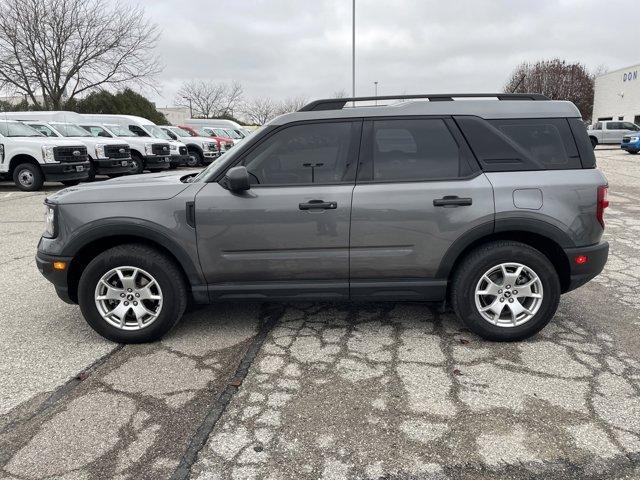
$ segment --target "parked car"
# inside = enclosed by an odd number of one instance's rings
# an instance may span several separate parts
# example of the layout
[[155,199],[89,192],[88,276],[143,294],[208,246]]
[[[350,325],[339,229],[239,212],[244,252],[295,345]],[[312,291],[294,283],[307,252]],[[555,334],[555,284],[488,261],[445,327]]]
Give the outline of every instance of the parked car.
[[178,127],[165,125],[167,126],[160,126],[172,139],[184,143],[187,147],[191,159],[187,162],[187,166],[201,166],[210,163],[220,156],[220,150],[217,142],[213,139],[207,137],[193,136],[187,131]]
[[450,305],[464,325],[486,339],[502,341],[525,339],[542,329],[554,317],[561,295],[586,283],[602,270],[608,255],[608,243],[602,240],[608,181],[595,164],[595,156],[578,110],[571,102],[551,101],[538,94],[494,94],[495,99],[463,99],[464,95],[434,95],[379,97],[378,101],[404,99],[404,103],[392,106],[342,108],[354,99],[318,100],[293,113],[280,116],[199,174],[165,173],[138,178],[125,177],[57,193],[48,198],[45,232],[38,246],[37,265],[64,301],[78,303],[86,320],[100,334],[116,342],[141,342],[159,339],[179,320],[188,301],[207,303],[223,300],[418,300]]
[[[184,143],[173,140],[160,128],[152,122],[144,118],[130,115],[100,114],[88,114],[84,115],[87,119],[99,122],[120,125],[128,129],[135,136],[145,138],[153,138],[157,139],[165,144],[169,144],[170,149],[169,156],[169,168],[175,168],[186,165],[191,160],[187,148]],[[147,167],[152,171],[159,168],[153,167]]]
[[78,142],[56,138],[47,138],[33,128],[18,121],[6,120],[0,120],[0,180],[12,179],[18,188],[25,191],[36,191],[42,188],[44,181],[60,182],[66,185],[73,185],[88,179],[90,165],[86,147]]
[[625,135],[622,140],[621,145],[621,149],[625,150],[631,154],[637,154],[640,150],[640,133],[636,132],[636,135]]
[[29,125],[48,138],[67,138],[75,140],[87,148],[90,164],[88,181],[92,181],[97,174],[101,175],[116,176],[129,172],[131,158],[129,145],[121,140],[105,139],[97,139],[75,123],[82,120],[82,116],[74,112],[30,111],[26,112],[14,112],[3,114],[9,118],[18,120]]
[[102,138],[115,138],[124,139],[130,146],[130,151],[131,159],[129,172],[135,174],[140,174],[146,169],[156,172],[170,167],[170,146],[168,143],[156,142],[150,142],[144,137],[139,137],[134,134],[128,129],[118,124],[81,123],[79,126],[89,132],[92,136]]
[[589,138],[594,149],[599,144],[621,144],[624,136],[628,136],[632,134],[640,131],[640,127],[631,122],[615,121],[598,121],[592,128],[588,130]]
[[195,128],[185,125],[181,125],[178,127],[188,132],[191,136],[198,137],[205,137],[214,139],[217,143],[220,150],[221,154],[224,153],[233,146],[233,140],[229,138],[225,137],[219,137],[215,135],[210,135],[200,129],[196,130]]
[[237,137],[243,139],[249,135],[250,131],[245,127],[237,123],[237,122],[225,119],[195,119],[191,118],[186,120],[184,124],[198,128],[207,127],[215,127],[233,131],[235,136],[231,138]]

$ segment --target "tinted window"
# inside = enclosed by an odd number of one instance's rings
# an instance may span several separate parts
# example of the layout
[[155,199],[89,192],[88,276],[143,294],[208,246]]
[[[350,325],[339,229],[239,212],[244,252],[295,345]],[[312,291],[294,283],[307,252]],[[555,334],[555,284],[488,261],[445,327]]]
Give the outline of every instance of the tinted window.
[[360,122],[331,122],[291,126],[271,135],[245,157],[242,162],[249,172],[252,184],[269,185],[338,183],[352,181],[351,166],[358,145]]
[[630,122],[626,122],[622,123],[622,128],[626,130],[638,131],[639,127],[636,125]]
[[439,119],[391,120],[377,121],[373,122],[373,146],[372,150],[373,164],[373,181],[398,181],[455,178],[461,175],[461,160],[460,149],[444,121]]
[[615,130],[622,129],[622,124],[619,122],[608,122],[606,128],[609,130]]
[[600,122],[596,123],[596,124],[594,129],[597,130],[602,130],[602,124],[603,123]]
[[555,169],[568,169],[581,168],[581,162],[572,132],[566,119],[551,118],[543,119],[506,119],[486,121],[477,117],[458,117],[457,119],[476,156],[481,163],[485,171],[513,171]]
[[577,159],[579,168],[579,160],[574,138],[565,119],[533,119],[531,120],[501,120],[491,122],[510,139],[546,168],[576,168],[575,163],[572,159]]

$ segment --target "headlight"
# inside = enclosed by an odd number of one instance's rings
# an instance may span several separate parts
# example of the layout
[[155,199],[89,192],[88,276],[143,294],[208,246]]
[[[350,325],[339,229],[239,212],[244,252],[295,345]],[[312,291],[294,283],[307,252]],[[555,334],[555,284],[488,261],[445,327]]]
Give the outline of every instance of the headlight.
[[53,147],[54,146],[42,146],[42,154],[44,162],[55,162]]
[[95,153],[97,158],[106,158],[105,151],[105,145],[103,144],[97,144],[95,147]]
[[632,136],[631,138],[630,136],[630,143],[635,143],[639,141],[640,137],[636,136]]
[[0,144],[0,162],[1,164],[4,160],[4,145],[2,144]]
[[47,238],[55,238],[57,234],[56,221],[56,208],[48,204],[45,204],[45,209],[44,216],[45,224],[44,229],[43,236]]
[[178,146],[174,144],[170,144],[170,150],[173,151],[174,151],[178,150]]
[[153,147],[152,149],[153,144],[149,143],[146,143],[145,146],[145,155],[153,155]]

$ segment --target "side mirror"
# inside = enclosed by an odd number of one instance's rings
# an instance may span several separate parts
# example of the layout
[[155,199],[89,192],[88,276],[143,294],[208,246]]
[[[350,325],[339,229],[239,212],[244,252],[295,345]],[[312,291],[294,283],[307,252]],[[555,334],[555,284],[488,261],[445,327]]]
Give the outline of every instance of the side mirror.
[[226,173],[225,177],[225,182],[228,189],[233,192],[241,192],[246,191],[250,189],[250,184],[248,172],[245,166],[237,166],[229,169]]

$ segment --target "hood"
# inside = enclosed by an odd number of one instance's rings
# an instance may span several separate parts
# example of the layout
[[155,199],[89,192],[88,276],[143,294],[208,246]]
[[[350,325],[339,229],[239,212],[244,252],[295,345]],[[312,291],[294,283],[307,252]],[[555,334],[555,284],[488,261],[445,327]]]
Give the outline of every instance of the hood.
[[186,177],[198,173],[200,170],[183,170],[179,172],[174,171],[126,176],[116,178],[104,181],[79,185],[61,190],[46,198],[47,202],[55,204],[100,203],[165,200],[174,197],[190,185],[180,180]]
[[125,141],[119,141],[113,138],[100,137],[96,137],[90,136],[92,137],[63,137],[68,139],[92,145],[94,146],[99,144],[108,145],[124,145],[128,143]]

